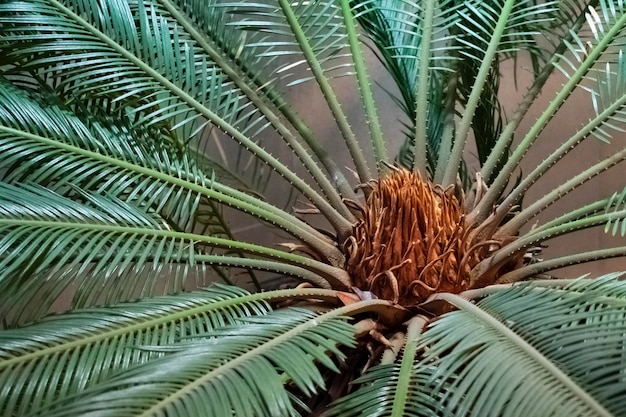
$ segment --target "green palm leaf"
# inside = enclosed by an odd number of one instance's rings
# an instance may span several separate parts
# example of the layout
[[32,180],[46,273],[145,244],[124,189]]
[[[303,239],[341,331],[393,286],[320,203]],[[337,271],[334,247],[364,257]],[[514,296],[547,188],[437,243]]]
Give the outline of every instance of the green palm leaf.
[[324,416],[336,416],[349,417],[356,416],[367,417],[390,416],[433,417],[437,416],[433,406],[433,399],[430,393],[423,389],[430,383],[429,378],[421,373],[416,372],[409,375],[409,383],[408,387],[410,392],[406,399],[402,402],[403,414],[392,414],[394,405],[397,401],[396,394],[399,388],[399,382],[401,378],[400,366],[396,364],[386,364],[375,367],[353,382],[359,386],[354,392],[342,398],[334,404]]
[[49,406],[74,392],[79,392],[105,381],[118,372],[163,356],[163,352],[145,349],[146,346],[168,345],[190,336],[209,333],[228,325],[242,322],[243,317],[266,314],[269,308],[263,300],[235,287],[216,286],[207,290],[173,296],[158,297],[133,303],[122,304],[106,309],[78,310],[64,316],[51,316],[35,324],[16,330],[7,330],[0,332],[0,399],[0,410],[3,415],[26,415],[41,407]]
[[[72,96],[68,99],[89,101],[90,97],[104,98],[122,107],[142,125],[184,129],[200,123],[192,132],[197,135],[210,125],[217,127],[275,170],[315,203],[324,214],[347,227],[344,219],[307,183],[274,157],[258,143],[257,136],[269,123],[261,112],[218,66],[207,57],[193,39],[154,6],[145,6],[142,2],[118,16],[110,16],[111,22],[125,26],[110,33],[111,25],[102,26],[100,20],[86,21],[79,13],[83,8],[78,4],[75,11],[55,0],[49,6],[47,2],[33,2],[21,12],[29,12],[20,18],[14,18],[10,5],[0,9],[0,21],[5,23],[3,40],[8,48],[2,51],[8,65],[7,75],[14,74],[15,79],[37,73],[44,83],[58,85],[60,92],[65,90]],[[139,45],[133,42],[121,45],[114,40],[120,30],[136,31]],[[40,33],[65,33],[59,37],[40,37]],[[183,145],[191,139],[182,137]],[[130,15],[136,17],[137,21],[127,19]],[[69,71],[58,71],[59,65]],[[168,120],[175,125],[162,125]],[[112,13],[120,10],[106,9]],[[97,6],[88,10],[98,10]]]
[[[186,264],[187,273],[195,270],[199,281],[207,280],[204,262],[195,260],[194,255],[204,253],[189,237],[168,231],[157,218],[113,197],[104,197],[79,192],[86,200],[82,203],[68,199],[42,187],[0,183],[0,200],[2,204],[0,224],[0,246],[3,252],[0,258],[0,286],[3,294],[13,294],[10,298],[2,297],[2,316],[31,320],[45,313],[57,297],[72,283],[81,282],[76,297],[80,300],[96,286],[100,287],[99,296],[89,302],[109,302],[154,293],[159,281],[166,288],[182,289],[185,280],[179,275],[184,272],[173,266],[179,263]],[[142,276],[122,292],[118,287],[123,280],[130,279],[129,275]],[[51,279],[57,282],[52,290],[41,284]],[[24,282],[24,277],[30,275],[39,278]],[[163,275],[166,269],[171,273]]]
[[[556,59],[549,64],[560,70],[568,79],[551,102],[521,141],[515,148],[510,157],[495,179],[487,195],[473,211],[481,211],[487,206],[491,207],[500,197],[505,185],[523,157],[545,127],[553,118],[560,106],[577,87],[589,88],[586,84],[590,80],[596,84],[600,79],[599,92],[603,89],[601,83],[602,73],[606,68],[594,68],[598,62],[620,65],[619,51],[624,45],[624,40],[620,33],[626,24],[626,16],[623,4],[615,4],[600,0],[599,8],[601,13],[597,12],[593,7],[589,7],[584,16],[587,20],[587,24],[592,27],[591,36],[583,31],[580,35],[571,30],[569,36],[562,41],[564,47],[563,51],[556,54]],[[620,111],[615,108],[623,97],[617,94],[607,97],[612,97],[612,102],[610,106],[605,101],[604,105],[614,108],[611,112]],[[505,127],[506,135],[511,135],[520,120],[514,120]],[[500,154],[493,154],[503,150],[499,147],[495,147],[489,159],[493,161],[500,158]],[[588,133],[595,130],[601,133],[602,129],[595,125]],[[482,172],[491,174],[493,164],[489,163],[490,169]],[[507,204],[502,206],[505,211],[511,206]],[[623,78],[611,76],[614,81]],[[499,139],[503,143],[507,142],[503,137]],[[623,87],[617,86],[618,91]],[[619,113],[615,115],[619,119]]]
[[[236,206],[242,203],[252,212],[274,207],[245,193],[219,183],[214,176],[206,176],[185,153],[165,143],[158,145],[145,129],[122,124],[114,125],[112,120],[96,118],[87,110],[79,114],[73,114],[57,106],[40,104],[40,98],[17,88],[2,77],[0,81],[0,144],[4,157],[0,163],[5,203],[12,205],[3,211],[2,243],[6,245],[1,264],[11,262],[12,266],[0,272],[0,287],[19,292],[3,303],[2,312],[13,311],[15,319],[29,310],[31,319],[44,313],[57,295],[72,283],[80,283],[75,299],[77,305],[126,300],[142,294],[180,291],[187,281],[195,279],[202,284],[212,276],[210,268],[218,265],[282,270],[277,263],[267,265],[266,261],[238,260],[236,255],[246,249],[232,238],[217,203],[229,200]],[[283,212],[272,222],[299,221]],[[35,297],[43,297],[35,310],[24,308]],[[225,257],[212,256],[215,247],[228,250]],[[309,275],[304,269],[286,265],[292,273]],[[39,285],[43,282],[57,282],[53,291]],[[22,279],[30,273],[39,278],[26,282]],[[94,285],[104,285],[94,298]],[[133,284],[120,288],[120,283],[132,279]],[[283,256],[277,251],[271,250],[270,258]],[[41,184],[42,189],[18,184]],[[25,221],[23,215],[30,210],[30,221]],[[198,235],[198,229],[208,232],[209,236]],[[296,262],[309,259],[293,255]],[[11,258],[15,251],[21,251],[19,258]]]
[[[234,298],[200,301],[204,296],[195,295],[196,303],[190,302],[190,296],[182,297],[171,312],[167,312],[169,299],[165,299],[157,317],[152,317],[143,324],[140,314],[134,314],[123,324],[103,320],[94,327],[114,327],[108,332],[99,331],[91,337],[78,333],[75,342],[49,348],[49,357],[44,349],[37,347],[37,361],[46,366],[34,366],[28,355],[7,360],[15,367],[8,367],[6,380],[14,381],[10,373],[29,371],[40,381],[56,366],[66,367],[70,370],[89,369],[101,363],[100,355],[106,355],[115,366],[100,373],[97,368],[92,379],[81,379],[83,385],[79,391],[70,386],[71,380],[54,381],[46,393],[35,396],[27,382],[20,385],[13,383],[13,389],[4,393],[4,403],[16,410],[28,410],[31,415],[131,415],[141,412],[152,414],[224,416],[228,415],[253,416],[298,415],[299,401],[286,390],[289,385],[307,397],[325,384],[315,362],[338,372],[337,367],[327,354],[343,358],[339,345],[353,345],[352,327],[334,314],[319,315],[305,310],[289,309],[263,315],[263,308],[251,303],[267,296],[239,294]],[[66,316],[67,325],[86,325],[78,320],[89,316],[87,311]],[[21,392],[30,395],[21,403]],[[232,289],[223,288],[216,291],[229,293]],[[11,336],[15,337],[26,332],[20,331]],[[56,396],[59,391],[68,395]],[[223,318],[226,313],[233,318]]]
[[622,237],[626,235],[626,223],[623,217],[615,215],[619,209],[623,208],[626,197],[626,188],[621,192],[617,192],[613,194],[607,203],[605,211],[609,216],[605,226],[605,233],[610,231],[614,236],[619,232]]
[[[0,296],[2,317],[10,321],[32,320],[43,315],[64,290],[74,283],[79,283],[74,299],[75,306],[109,303],[166,292],[177,292],[189,286],[189,281],[195,279],[199,285],[205,285],[211,276],[206,269],[207,265],[225,265],[281,271],[288,274],[301,275],[324,285],[324,279],[300,267],[271,261],[238,258],[222,251],[213,254],[215,248],[228,250],[235,253],[246,252],[277,260],[314,267],[307,258],[228,239],[174,231],[164,225],[157,215],[144,212],[115,198],[77,191],[84,199],[83,203],[59,195],[50,190],[37,186],[14,186],[0,182],[0,249],[0,292],[11,297]],[[331,280],[336,279],[342,273],[318,262],[321,274]]]
[[[411,127],[407,133],[409,146],[401,153],[400,160],[407,160],[407,166],[422,170],[428,168],[429,172],[434,173],[439,146],[443,139],[443,124],[452,109],[446,108],[444,101],[445,93],[445,85],[449,77],[445,72],[451,71],[457,58],[452,35],[453,29],[458,22],[457,7],[453,1],[431,1],[422,3],[410,1],[368,1],[366,2],[353,2],[353,11],[365,32],[377,47],[376,53],[399,87],[400,96],[395,99],[411,121]],[[434,96],[432,92],[438,92],[439,96]]]
[[[57,2],[50,7],[43,2],[34,2],[29,5],[31,19],[38,17],[39,24],[35,29],[27,19],[3,18],[6,24],[4,41],[23,46],[17,50],[6,51],[5,59],[13,65],[20,63],[12,72],[38,72],[46,82],[54,84],[57,92],[64,92],[74,100],[109,97],[119,107],[132,102],[134,111],[140,114],[139,122],[146,124],[161,123],[170,117],[188,113],[194,105],[205,106],[215,114],[228,119],[220,119],[225,126],[238,124],[236,114],[244,119],[250,116],[242,103],[246,99],[224,76],[221,71],[196,53],[196,46],[180,28],[173,26],[153,7],[145,7],[141,1],[136,4],[118,3],[124,7],[99,9],[94,4],[77,2],[76,13]],[[185,121],[178,121],[178,126],[194,122],[201,115],[194,112]],[[60,37],[44,38],[39,33],[66,33]],[[64,62],[75,62],[65,71],[57,71]],[[126,34],[122,46],[116,42],[121,31]],[[91,21],[83,20],[79,15],[84,12]],[[262,123],[262,118],[256,122],[247,128],[252,129],[256,123]]]
[[433,396],[442,396],[442,412],[458,415],[505,416],[531,415],[578,416],[614,416],[625,415],[626,381],[623,374],[625,345],[623,335],[625,329],[626,300],[622,281],[616,280],[617,274],[594,280],[579,280],[563,287],[522,285],[503,291],[496,291],[475,305],[456,296],[440,296],[460,309],[445,315],[426,331],[420,344],[425,350],[424,366],[437,366],[435,377],[451,384],[435,384]]
[[[475,304],[460,296],[442,293],[434,298],[452,303],[458,310],[444,315],[431,323],[422,334],[413,335],[419,350],[411,366],[403,366],[411,345],[408,341],[402,359],[393,364],[384,364],[374,367],[357,380],[358,388],[335,403],[327,414],[346,416],[433,416],[444,415],[467,416],[624,416],[626,411],[624,369],[626,294],[618,273],[592,280],[573,280],[561,285],[553,281],[538,281],[509,288],[492,287],[463,294],[470,298],[487,295]],[[407,392],[399,399],[398,393]]]
[[376,366],[354,381],[359,387],[353,392],[336,401],[324,415],[329,416],[390,416],[394,417],[409,416],[435,416],[436,402],[428,388],[431,383],[431,375],[426,374],[416,358],[418,342],[425,322],[424,317],[417,316],[409,321],[404,349],[400,363],[383,363]]
[[332,2],[312,1],[293,3],[289,9],[281,9],[281,6],[270,3],[230,2],[221,3],[220,7],[228,8],[234,19],[228,25],[249,31],[252,39],[246,46],[253,49],[256,57],[265,60],[264,65],[270,70],[273,77],[286,81],[288,85],[298,84],[315,78],[310,76],[304,77],[298,67],[306,64],[300,43],[296,38],[286,15],[292,12],[297,20],[306,24],[300,24],[304,37],[308,40],[311,51],[317,58],[324,69],[324,74],[330,78],[349,74],[352,68],[350,57],[345,53],[348,43],[340,8]]

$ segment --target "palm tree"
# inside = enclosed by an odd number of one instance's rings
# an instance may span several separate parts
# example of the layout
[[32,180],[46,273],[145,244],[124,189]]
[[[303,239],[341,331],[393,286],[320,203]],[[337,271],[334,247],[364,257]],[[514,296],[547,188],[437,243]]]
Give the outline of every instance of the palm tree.
[[[543,196],[528,202],[527,191],[561,166],[556,163],[582,142],[608,142],[626,121],[626,4],[620,0],[579,1],[379,0],[245,1],[191,0],[5,0],[0,5],[0,311],[4,328],[0,333],[0,410],[2,415],[333,416],[626,416],[626,287],[616,273],[595,278],[555,279],[549,272],[565,266],[626,255],[624,244],[542,259],[539,254],[545,242],[596,227],[624,236],[626,188],[599,199],[591,198],[546,220],[538,216],[549,206],[626,159],[626,147],[582,169]],[[595,113],[522,173],[518,166],[576,89],[588,92]],[[313,116],[301,117],[292,104],[293,92],[305,86],[316,91],[337,126],[333,141],[348,152],[351,166],[343,169]],[[502,64],[528,58],[532,82],[510,116],[501,101]],[[389,133],[381,123],[376,104],[380,97],[370,78],[371,50],[388,73],[397,122]],[[337,91],[336,84],[348,82],[363,109],[358,119],[368,132],[358,135]],[[537,118],[528,113],[554,72],[567,77]],[[263,227],[264,241],[229,227],[244,217]],[[68,312],[50,315],[61,296],[72,297]],[[403,137],[398,156],[390,145],[392,137]]]

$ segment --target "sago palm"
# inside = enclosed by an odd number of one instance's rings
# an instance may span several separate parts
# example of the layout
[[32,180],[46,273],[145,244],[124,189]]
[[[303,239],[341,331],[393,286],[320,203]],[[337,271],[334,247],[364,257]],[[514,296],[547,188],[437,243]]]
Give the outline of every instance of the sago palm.
[[[626,4],[621,0],[580,1],[447,0],[277,1],[177,0],[5,0],[0,5],[0,310],[4,328],[0,333],[0,413],[4,416],[292,416],[626,416],[626,286],[617,274],[575,279],[555,278],[550,271],[570,265],[626,255],[623,244],[547,258],[539,252],[551,239],[596,227],[624,235],[626,190],[587,201],[547,218],[538,215],[565,195],[625,160],[626,146],[583,168],[542,197],[529,199],[527,192],[563,165],[559,161],[582,142],[604,146],[626,123]],[[582,89],[595,110],[588,120],[575,120],[547,153],[518,168],[571,95]],[[524,61],[531,79],[514,110],[501,99],[502,65]],[[529,111],[553,74],[563,80],[537,117]],[[261,237],[228,226],[249,218],[263,229]],[[390,98],[385,110],[396,122],[384,127],[376,102]],[[72,297],[69,311],[51,316],[60,297]],[[381,88],[371,80],[372,67],[389,75]],[[349,115],[345,107],[357,99],[361,111]],[[336,130],[317,123],[324,118],[334,121]],[[352,91],[349,97],[338,95],[338,84]],[[347,165],[337,156],[345,150],[351,162]],[[304,108],[292,105],[306,93]]]

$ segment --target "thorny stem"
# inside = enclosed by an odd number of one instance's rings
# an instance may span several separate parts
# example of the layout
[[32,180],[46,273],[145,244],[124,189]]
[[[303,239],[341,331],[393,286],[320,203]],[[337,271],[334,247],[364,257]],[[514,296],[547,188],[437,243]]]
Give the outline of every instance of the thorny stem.
[[497,23],[482,61],[469,97],[456,133],[449,163],[445,171],[442,184],[444,187],[455,184],[462,157],[463,151],[465,147],[475,112],[479,101],[494,58],[500,46],[500,41],[502,37],[511,12],[514,6],[514,0],[506,0],[501,9]]
[[544,272],[568,266],[589,262],[618,257],[622,257],[626,251],[626,246],[601,249],[580,253],[568,255],[528,265],[505,274],[500,277],[495,283],[499,284],[514,283]]
[[302,29],[294,12],[291,3],[287,0],[278,0],[281,9],[304,55],[326,101],[335,119],[344,139],[356,168],[361,183],[365,183],[372,179],[372,177],[365,157],[359,145],[355,135],[331,85],[321,65],[314,52],[306,35]]

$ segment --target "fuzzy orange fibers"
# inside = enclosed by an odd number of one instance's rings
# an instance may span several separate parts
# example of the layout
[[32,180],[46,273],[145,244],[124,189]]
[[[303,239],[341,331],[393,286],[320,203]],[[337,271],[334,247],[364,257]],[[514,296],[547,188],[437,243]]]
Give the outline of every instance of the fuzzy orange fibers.
[[460,292],[468,288],[471,268],[478,262],[469,252],[468,232],[465,222],[465,215],[461,203],[453,194],[422,179],[420,175],[401,169],[394,168],[386,175],[370,184],[371,190],[364,209],[362,219],[354,226],[353,235],[346,241],[347,269],[356,287],[370,291],[380,298],[391,300],[405,306],[419,303],[435,292]]

